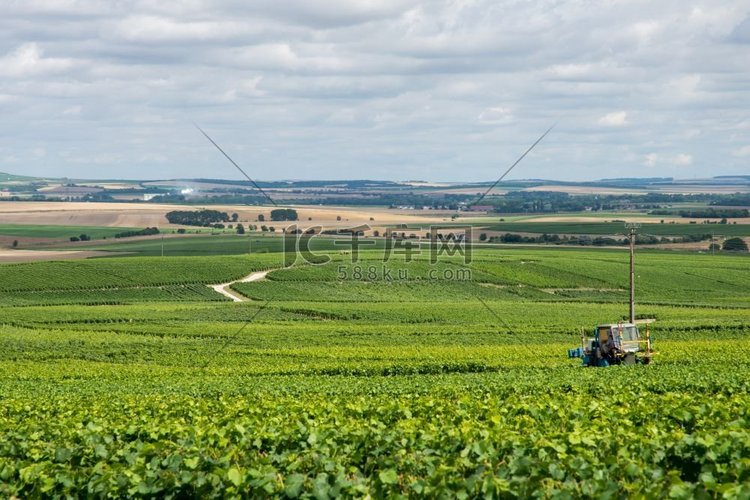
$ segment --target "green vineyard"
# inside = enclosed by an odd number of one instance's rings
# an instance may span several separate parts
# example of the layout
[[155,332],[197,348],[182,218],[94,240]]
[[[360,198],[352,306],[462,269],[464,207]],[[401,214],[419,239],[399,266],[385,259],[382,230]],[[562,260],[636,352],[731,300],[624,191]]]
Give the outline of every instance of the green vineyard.
[[[638,256],[636,317],[656,320],[649,326],[657,353],[653,365],[587,369],[565,354],[580,343],[581,329],[623,320],[627,314],[627,255],[615,250],[475,250],[471,263],[453,256],[431,264],[424,254],[407,263],[401,255],[383,263],[383,252],[367,251],[354,263],[351,256],[332,251],[330,263],[283,268],[281,253],[194,257],[126,257],[60,262],[0,265],[0,496],[21,498],[106,496],[164,498],[228,496],[335,497],[601,497],[748,498],[750,492],[750,260],[742,256],[643,251]],[[206,285],[234,282],[229,289],[246,300],[236,303]],[[248,274],[271,269],[264,279],[241,283]]]

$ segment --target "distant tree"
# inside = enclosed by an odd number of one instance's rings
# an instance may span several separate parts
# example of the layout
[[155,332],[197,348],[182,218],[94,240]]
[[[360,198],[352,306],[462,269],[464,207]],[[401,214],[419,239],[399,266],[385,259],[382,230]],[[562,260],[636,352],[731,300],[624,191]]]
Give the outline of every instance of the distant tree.
[[710,252],[721,251],[721,245],[718,243],[714,242],[709,245],[708,250]]
[[479,237],[479,240],[482,241],[486,241],[487,239],[487,234],[485,233],[481,233]]
[[184,234],[186,233],[186,229],[184,228],[178,228],[177,231],[178,234]]
[[71,238],[70,236],[70,241],[72,242],[76,242],[80,241],[80,238],[76,236],[72,236]]
[[229,214],[215,210],[201,210],[199,211],[171,211],[166,214],[166,218],[170,223],[175,224],[210,227],[213,223],[229,221]]
[[80,235],[79,236],[79,240],[82,241],[90,241],[90,236],[86,234],[82,234]]
[[523,236],[522,236],[518,234],[508,233],[503,234],[500,239],[503,243],[519,243],[523,241]]
[[231,216],[232,223],[233,222],[237,222],[239,217],[240,216],[236,213],[233,213]]
[[267,229],[271,232],[275,232],[276,230],[277,229],[273,226],[272,226]]
[[267,232],[268,231],[268,227],[266,225],[262,225],[261,227],[261,231],[263,232]]
[[341,216],[337,216],[336,219],[337,221],[341,221],[342,220]]
[[263,214],[259,214],[257,218],[258,221],[260,222],[264,222],[265,220],[265,216]]
[[275,209],[271,211],[271,220],[276,221],[298,221],[298,216],[296,210],[292,209]]
[[379,237],[380,236],[380,232],[378,230],[374,230],[373,232],[373,236],[375,237]]
[[748,252],[748,246],[742,238],[736,237],[735,238],[731,238],[724,241],[722,249],[725,251]]
[[244,224],[239,223],[238,225],[237,223],[236,230],[237,234],[245,234],[245,229],[243,225]]
[[308,221],[312,221],[312,217],[308,217]]
[[159,234],[160,230],[156,227],[148,227],[142,230],[135,230],[127,231],[115,234],[114,236],[116,239],[123,238],[138,236],[146,236],[150,235]]
[[14,240],[12,243],[12,247],[15,248],[17,248],[19,243],[18,240]]

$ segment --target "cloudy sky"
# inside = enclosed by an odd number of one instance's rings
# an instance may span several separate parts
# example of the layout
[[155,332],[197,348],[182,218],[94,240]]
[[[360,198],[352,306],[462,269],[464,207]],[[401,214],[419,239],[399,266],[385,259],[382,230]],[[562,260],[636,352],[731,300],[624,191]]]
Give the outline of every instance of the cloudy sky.
[[197,122],[253,176],[262,179],[355,179],[492,180],[554,122],[560,124],[512,174],[513,178],[589,179],[630,176],[668,176],[687,178],[750,172],[750,0],[450,0],[1,0],[0,11],[0,171],[55,176],[109,178],[238,177],[234,170],[191,125]]

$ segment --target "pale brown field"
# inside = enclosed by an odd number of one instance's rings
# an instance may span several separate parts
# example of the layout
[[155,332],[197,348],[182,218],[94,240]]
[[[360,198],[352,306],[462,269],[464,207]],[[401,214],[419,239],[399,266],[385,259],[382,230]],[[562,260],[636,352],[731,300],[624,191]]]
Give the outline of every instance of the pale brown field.
[[[427,192],[432,194],[453,194],[476,195],[483,193],[489,188],[486,186],[476,187],[452,188],[448,187],[439,189],[432,189]],[[506,194],[511,191],[506,189],[496,188],[491,191],[489,196]]]
[[83,226],[148,227],[154,226],[165,227],[169,224],[163,214],[169,211],[181,208],[176,206],[162,205],[107,203],[65,202],[8,202],[0,204],[0,222],[11,224],[79,225]]
[[111,256],[119,253],[95,251],[72,251],[28,250],[10,250],[0,249],[0,262],[5,263],[14,263],[38,261],[51,261],[60,260],[83,259],[97,256],[106,255]]
[[78,186],[89,187],[99,187],[110,190],[132,189],[138,186],[138,183],[108,183],[86,182],[81,183],[77,183]]
[[750,186],[743,186],[741,185],[733,186],[697,185],[686,185],[660,186],[651,188],[647,190],[635,188],[622,188],[587,186],[550,185],[536,186],[523,189],[523,191],[537,192],[541,191],[567,193],[573,195],[589,195],[593,194],[604,195],[644,195],[650,192],[655,192],[667,194],[731,194],[740,192],[745,193],[750,192]]
[[[179,227],[168,223],[165,214],[173,210],[197,210],[203,208],[208,208],[226,212],[230,214],[237,213],[240,221],[255,222],[260,214],[264,215],[269,226],[272,206],[258,207],[224,205],[212,206],[191,206],[139,203],[57,202],[5,202],[0,205],[0,223],[11,224],[31,224],[129,227]],[[406,223],[436,223],[449,221],[452,212],[446,212],[427,210],[394,210],[378,207],[369,208],[296,206],[301,225],[321,225],[333,227],[345,227],[353,224],[387,225]]]
[[723,186],[701,185],[685,185],[681,186],[666,186],[658,189],[659,192],[673,194],[723,194],[746,193],[750,192],[750,186],[744,186],[740,185],[734,186]]
[[542,186],[536,186],[523,189],[523,191],[534,192],[552,192],[567,193],[573,195],[587,195],[591,194],[606,195],[620,195],[635,194],[642,195],[648,192],[642,189],[614,188],[604,187],[582,186],[552,185],[544,185]]

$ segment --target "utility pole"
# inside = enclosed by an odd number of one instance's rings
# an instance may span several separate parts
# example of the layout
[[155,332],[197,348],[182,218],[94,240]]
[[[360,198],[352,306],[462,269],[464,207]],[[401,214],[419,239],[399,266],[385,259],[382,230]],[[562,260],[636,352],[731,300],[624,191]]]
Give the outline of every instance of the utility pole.
[[634,223],[627,223],[626,227],[628,230],[629,241],[630,259],[629,263],[630,279],[629,304],[629,315],[630,323],[635,324],[635,282],[634,261],[635,245],[637,230],[640,226],[640,224]]

